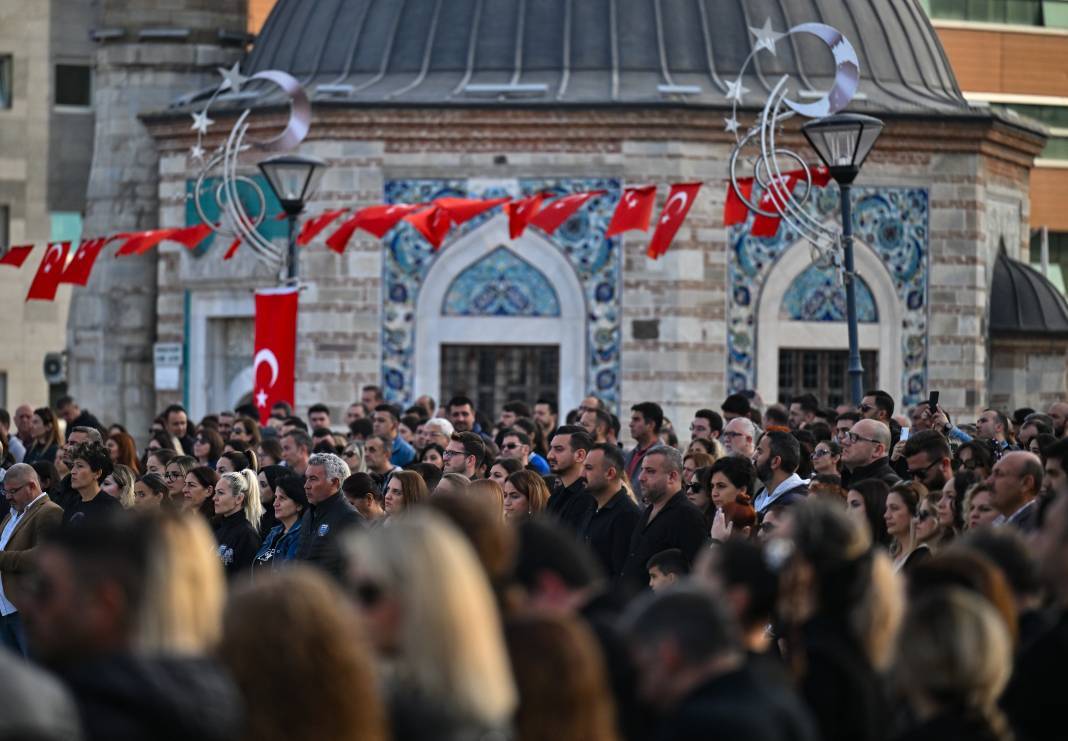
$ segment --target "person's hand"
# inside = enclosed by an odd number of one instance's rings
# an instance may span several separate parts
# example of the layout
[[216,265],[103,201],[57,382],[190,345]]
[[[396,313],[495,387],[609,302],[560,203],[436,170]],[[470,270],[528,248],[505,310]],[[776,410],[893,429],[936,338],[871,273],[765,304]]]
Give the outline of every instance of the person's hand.
[[891,457],[891,461],[896,461],[900,459],[904,454],[904,450],[907,440],[900,440],[893,448]]
[[940,431],[944,431],[951,426],[948,416],[945,413],[939,405],[931,419],[931,424],[932,428]]
[[710,533],[712,540],[720,542],[727,540],[731,536],[733,529],[733,522],[727,522],[722,508],[718,508],[714,518]]

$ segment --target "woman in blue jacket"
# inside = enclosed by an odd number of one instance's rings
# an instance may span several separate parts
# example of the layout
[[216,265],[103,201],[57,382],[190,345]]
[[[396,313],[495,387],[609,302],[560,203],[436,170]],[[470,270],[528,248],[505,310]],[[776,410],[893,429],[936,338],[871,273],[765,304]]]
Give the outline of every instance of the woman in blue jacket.
[[278,479],[275,486],[275,494],[273,505],[278,524],[267,533],[254,560],[254,570],[274,567],[282,562],[292,560],[295,556],[300,537],[300,522],[308,503],[304,488],[304,478],[296,474],[289,474]]

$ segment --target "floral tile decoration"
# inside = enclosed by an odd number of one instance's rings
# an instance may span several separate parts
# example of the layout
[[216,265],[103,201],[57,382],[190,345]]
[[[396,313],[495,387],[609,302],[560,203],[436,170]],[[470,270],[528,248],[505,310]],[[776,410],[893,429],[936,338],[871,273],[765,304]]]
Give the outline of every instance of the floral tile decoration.
[[[926,386],[927,352],[929,245],[929,194],[926,188],[853,188],[854,237],[873,248],[880,255],[895,285],[897,296],[904,309],[901,352],[903,369],[904,406],[920,402]],[[755,337],[756,315],[761,289],[779,257],[799,240],[799,235],[784,222],[775,238],[750,237],[751,220],[731,227],[728,233],[730,247],[728,274],[730,289],[728,305],[728,382],[731,393],[755,387],[758,350]],[[845,292],[833,269],[812,267],[796,279],[784,297],[778,317],[785,320],[845,322]],[[838,189],[834,184],[816,190],[803,207],[819,222],[838,220]],[[862,321],[878,321],[878,310],[867,285],[862,282],[858,291],[858,318]],[[842,327],[844,347],[847,333]]]
[[[623,185],[618,179],[520,179],[511,186],[489,186],[461,179],[415,179],[386,181],[385,198],[386,203],[421,203],[441,197],[488,198],[509,197],[518,198],[541,192],[556,196],[602,189],[606,194],[591,199],[548,239],[570,263],[585,293],[588,352],[585,374],[587,392],[596,394],[612,408],[618,408],[620,399],[621,295],[621,260],[619,239],[604,236]],[[438,254],[412,226],[403,221],[384,238],[382,330],[382,372],[387,400],[407,404],[413,400],[416,307],[419,291]],[[502,246],[468,268],[450,285],[442,309],[443,315],[478,316],[559,316],[559,299],[538,267],[536,254],[524,261]],[[453,242],[500,212],[496,208],[454,229],[440,250],[448,250]]]

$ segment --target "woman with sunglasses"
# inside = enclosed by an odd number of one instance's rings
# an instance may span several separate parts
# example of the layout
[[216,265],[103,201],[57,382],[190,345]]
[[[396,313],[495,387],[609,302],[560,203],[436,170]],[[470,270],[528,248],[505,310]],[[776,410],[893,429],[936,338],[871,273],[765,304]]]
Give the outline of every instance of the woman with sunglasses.
[[[908,569],[931,555],[931,547],[925,543],[918,543],[916,531],[920,520],[920,502],[927,497],[927,489],[919,482],[902,483],[892,487],[887,497],[885,517],[888,533],[891,538],[890,552],[893,559],[894,570],[900,572]],[[925,517],[930,517],[934,512],[928,511]]]
[[944,527],[941,522],[938,513],[938,503],[941,498],[941,492],[932,492],[921,498],[917,510],[915,531],[917,547],[927,546],[933,554],[937,553],[941,545],[952,539],[953,531]]
[[214,468],[223,450],[224,442],[222,438],[216,430],[204,426],[197,434],[193,446],[193,454],[199,464]]
[[367,472],[367,467],[364,459],[363,448],[361,444],[354,441],[346,444],[343,449],[341,456],[348,466],[351,474],[362,472]]
[[838,442],[831,440],[818,442],[811,456],[812,467],[815,474],[841,475],[841,460],[842,450]]
[[990,476],[993,467],[994,457],[988,440],[977,439],[970,442],[964,443],[958,447],[953,462],[953,471],[965,470],[974,471],[980,480],[984,480]]

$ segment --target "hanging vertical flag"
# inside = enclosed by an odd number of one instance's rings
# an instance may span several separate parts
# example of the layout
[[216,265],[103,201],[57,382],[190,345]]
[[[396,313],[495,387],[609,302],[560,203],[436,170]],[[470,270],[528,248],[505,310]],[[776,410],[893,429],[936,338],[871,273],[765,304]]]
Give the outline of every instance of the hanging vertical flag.
[[106,237],[82,241],[75,253],[71,261],[66,267],[60,278],[59,282],[85,286],[88,282],[93,266],[99,254],[110,240]]
[[453,224],[458,225],[462,224],[489,210],[508,203],[511,199],[506,197],[491,199],[469,199],[446,197],[435,199],[434,204],[445,210]]
[[404,216],[403,219],[412,225],[433,247],[435,251],[440,247],[451,228],[452,224],[448,211],[436,204],[430,207]]
[[509,228],[510,238],[515,239],[519,238],[531,220],[538,212],[545,196],[541,192],[507,204],[506,210],[509,220]]
[[40,264],[27,294],[26,301],[33,300],[41,300],[50,301],[54,300],[65,265],[71,242],[50,243]]
[[15,246],[10,247],[0,258],[0,265],[7,265],[19,268],[26,260],[33,249],[34,245]]
[[656,186],[647,186],[643,187],[629,187],[624,190],[605,235],[609,237],[631,230],[647,231],[651,221],[656,195]]
[[589,200],[606,193],[603,189],[589,192],[576,193],[558,198],[540,211],[530,220],[530,224],[537,227],[550,236],[569,218]]
[[725,199],[723,222],[725,226],[729,226],[744,223],[750,211],[742,199],[751,200],[753,188],[753,177],[738,178],[737,183],[739,194],[732,183],[728,183],[726,201]]
[[296,241],[299,246],[305,246],[311,242],[314,238],[338,218],[345,213],[348,209],[343,208],[341,209],[329,210],[304,222]]
[[295,392],[295,361],[299,288],[287,287],[256,291],[255,298],[254,382],[253,399],[259,411],[261,424],[266,424],[273,405],[278,402],[294,403]]
[[647,252],[648,257],[657,259],[666,252],[675,236],[685,219],[702,184],[698,182],[673,184],[670,189],[667,200],[659,216],[656,229],[650,242]]

